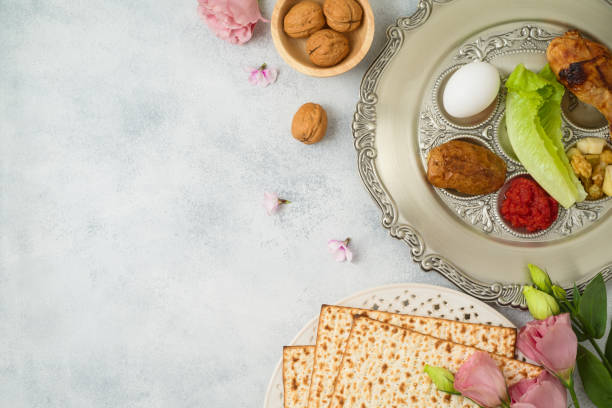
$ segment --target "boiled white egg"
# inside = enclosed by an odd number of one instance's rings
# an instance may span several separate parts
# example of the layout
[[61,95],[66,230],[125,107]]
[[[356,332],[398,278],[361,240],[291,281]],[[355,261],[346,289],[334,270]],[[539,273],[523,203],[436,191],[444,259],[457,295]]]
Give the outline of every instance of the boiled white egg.
[[486,62],[479,61],[475,61],[463,66],[453,73],[447,82],[443,94],[443,105],[446,112],[450,115],[459,118],[467,118],[478,114],[486,109],[496,98],[499,91],[501,81],[498,71],[494,66]]

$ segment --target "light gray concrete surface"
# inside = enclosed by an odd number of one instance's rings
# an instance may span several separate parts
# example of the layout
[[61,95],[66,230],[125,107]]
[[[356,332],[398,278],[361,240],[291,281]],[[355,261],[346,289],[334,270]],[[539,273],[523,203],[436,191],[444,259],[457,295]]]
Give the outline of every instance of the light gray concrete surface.
[[[421,282],[452,286],[437,274],[421,272],[411,261],[404,244],[391,238],[380,225],[380,213],[363,187],[356,169],[350,126],[361,76],[384,42],[385,27],[414,9],[416,1],[373,1],[377,30],[371,53],[355,70],[334,79],[313,79],[293,71],[277,56],[266,24],[258,23],[253,40],[245,46],[232,46],[214,37],[196,14],[196,1],[43,1],[0,0],[0,396],[0,407],[260,407],[270,375],[284,346],[322,305],[369,287],[398,282]],[[304,101],[317,101],[329,111],[329,135],[320,143],[309,147],[292,140],[289,130],[292,114]],[[265,62],[280,69],[278,82],[265,90],[248,84],[243,67]],[[325,248],[327,239],[353,238],[354,264],[335,263]],[[275,191],[294,202],[269,218],[261,207],[264,190]],[[504,313],[519,325],[527,320],[526,313],[505,309]],[[262,1],[263,14],[270,16],[274,0]]]

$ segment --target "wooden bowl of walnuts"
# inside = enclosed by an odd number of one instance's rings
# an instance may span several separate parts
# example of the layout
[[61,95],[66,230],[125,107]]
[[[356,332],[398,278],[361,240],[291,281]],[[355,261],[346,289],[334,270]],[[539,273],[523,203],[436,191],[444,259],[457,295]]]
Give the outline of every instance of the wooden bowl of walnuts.
[[271,31],[275,46],[279,53],[287,63],[300,72],[314,77],[329,77],[344,73],[356,66],[366,55],[371,45],[374,34],[374,17],[368,0],[277,0],[271,19]]

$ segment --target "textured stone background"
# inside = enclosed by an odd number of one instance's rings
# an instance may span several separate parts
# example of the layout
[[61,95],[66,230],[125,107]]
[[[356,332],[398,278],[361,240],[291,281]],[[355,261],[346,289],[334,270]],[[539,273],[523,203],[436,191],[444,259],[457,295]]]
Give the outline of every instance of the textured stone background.
[[[325,304],[371,286],[410,281],[452,286],[437,274],[421,272],[410,260],[407,249],[380,227],[380,213],[363,187],[356,169],[350,126],[362,74],[384,42],[384,30],[397,16],[411,14],[417,1],[373,0],[378,29],[371,53],[354,71],[333,79],[313,79],[293,71],[277,56],[266,24],[258,24],[253,41],[244,46],[232,46],[215,38],[196,14],[196,1],[53,0],[49,1],[0,0],[0,407],[260,407],[270,375],[286,342]],[[291,139],[289,129],[292,113],[306,100],[323,104],[330,114],[328,137],[316,146],[305,146]],[[278,82],[265,90],[248,84],[243,67],[265,62],[280,69]],[[351,237],[356,257],[354,264],[336,264],[327,252],[327,239]],[[275,191],[295,202],[273,217],[266,216],[262,207],[263,190]],[[527,320],[525,312],[503,310],[517,325]],[[270,16],[274,0],[262,1],[263,14]]]

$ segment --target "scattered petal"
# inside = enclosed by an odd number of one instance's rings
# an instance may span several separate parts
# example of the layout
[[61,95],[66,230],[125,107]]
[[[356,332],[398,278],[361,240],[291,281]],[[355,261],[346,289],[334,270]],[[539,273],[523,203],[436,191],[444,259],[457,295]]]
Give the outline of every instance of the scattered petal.
[[345,253],[346,259],[349,263],[352,262],[353,256],[352,251],[347,247],[345,247]]
[[245,71],[249,73],[249,82],[253,85],[259,85],[263,87],[266,87],[275,82],[277,78],[278,74],[278,70],[274,68],[268,68],[267,64],[263,63],[259,68],[246,67]]
[[274,214],[282,204],[288,204],[291,202],[289,201],[278,197],[277,193],[264,192],[264,207],[268,215]]
[[265,88],[266,87],[271,84],[272,84],[276,81],[278,74],[278,70],[273,68],[269,68],[261,71],[263,78],[262,84]]
[[343,241],[335,240],[328,240],[328,248],[330,252],[334,255],[336,261],[341,262],[347,261],[351,262],[353,258],[353,254],[348,247],[349,241],[350,243],[350,237]]

